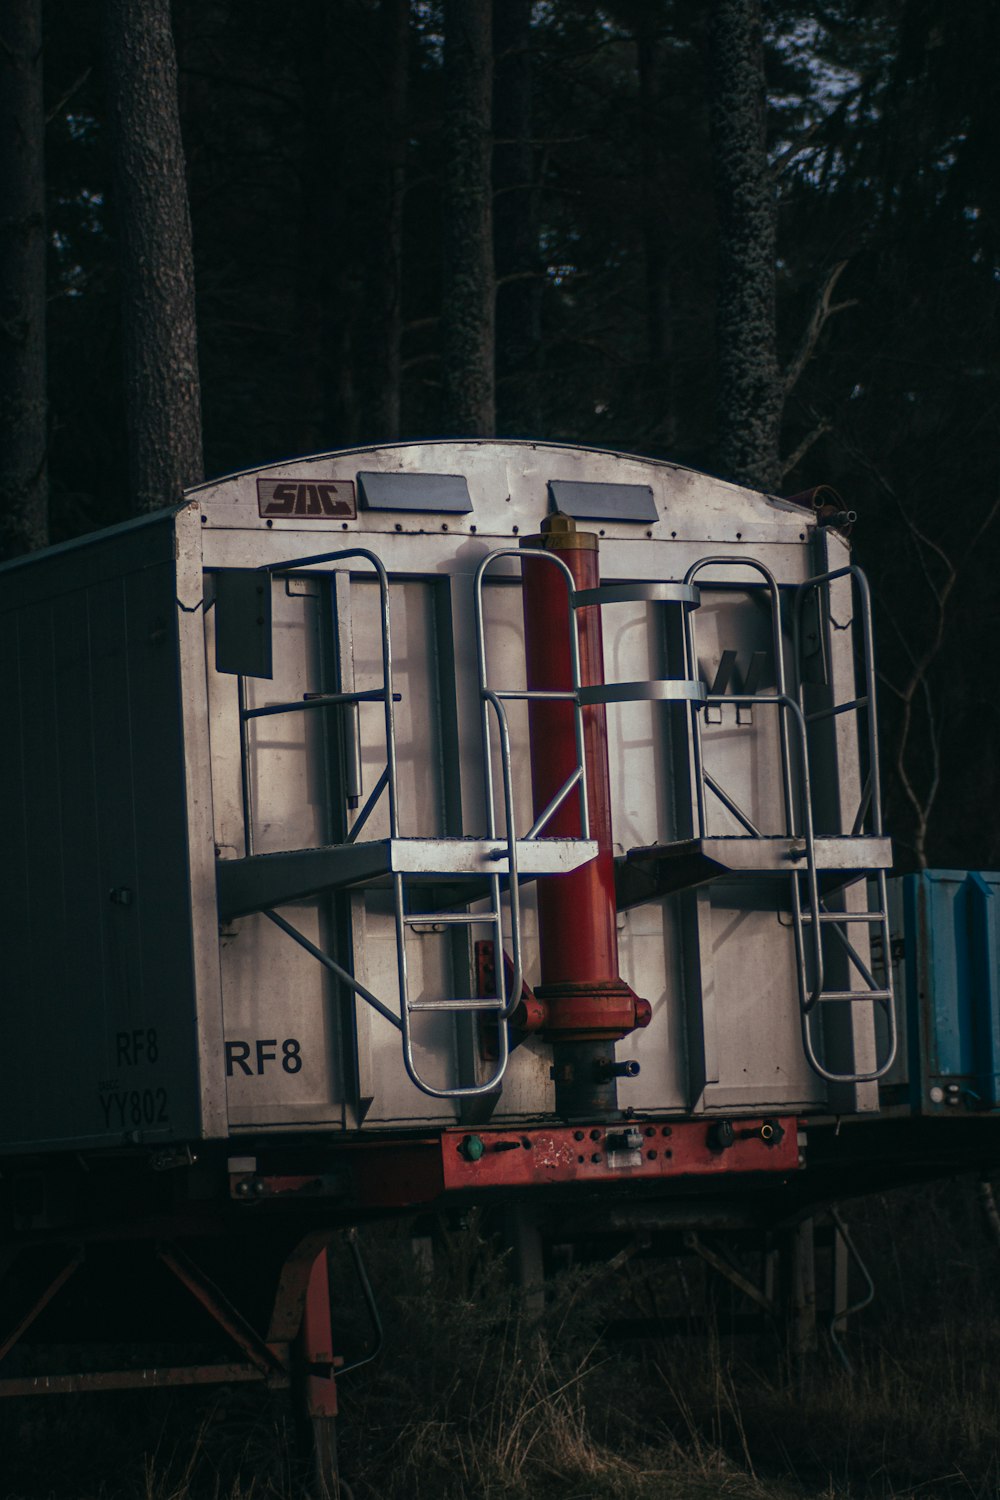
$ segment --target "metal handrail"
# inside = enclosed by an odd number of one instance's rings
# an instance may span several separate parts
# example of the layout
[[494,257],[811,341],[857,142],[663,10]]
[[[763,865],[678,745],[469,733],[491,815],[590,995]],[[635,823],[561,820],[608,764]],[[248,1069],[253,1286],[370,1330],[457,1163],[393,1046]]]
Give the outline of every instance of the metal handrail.
[[[586,782],[583,719],[579,696],[581,685],[578,635],[575,628],[570,628],[570,647],[572,691],[531,689],[494,691],[490,689],[488,679],[483,602],[483,587],[486,573],[499,558],[512,557],[521,563],[541,561],[552,564],[564,575],[571,610],[574,602],[575,583],[570,568],[556,554],[534,549],[528,554],[522,548],[501,548],[491,552],[481,560],[474,578],[474,601],[479,689],[482,706],[484,789],[489,837],[496,837],[496,818],[491,749],[486,699],[489,694],[499,700],[566,700],[574,703],[574,728],[577,757],[576,776],[580,786],[581,839],[589,839],[589,806]],[[537,837],[541,828],[572,788],[568,782],[534,825],[529,837]]]
[[[378,556],[366,548],[350,548],[267,565],[261,570],[272,574],[289,574],[317,565],[360,559],[371,563],[379,585],[382,671],[382,687],[357,693],[324,695],[300,706],[370,702],[383,702],[386,746],[386,766],[346,838],[353,843],[383,794],[388,793],[389,838],[399,838],[399,815],[394,705],[400,698],[393,685],[389,573]],[[462,1098],[490,1092],[502,1078],[509,1052],[506,1028],[500,1025],[499,1057],[493,1076],[483,1083],[459,1089],[438,1089],[421,1076],[416,1064],[410,1018],[416,1009],[487,1009],[471,999],[467,1002],[444,1001],[426,1005],[410,1002],[406,946],[405,876],[395,872],[392,878],[399,998],[399,1019],[380,1000],[273,911],[265,914],[401,1032],[404,1067],[413,1084],[430,1097]],[[240,678],[241,749],[243,753],[244,806],[250,808],[250,820],[244,824],[248,834],[248,854],[253,852],[252,802],[245,745],[246,722],[257,713],[246,708],[244,685]],[[480,918],[501,930],[499,876],[491,876],[492,910]],[[272,706],[272,713],[299,710],[298,703]],[[504,1017],[511,1012],[502,993],[496,1011]],[[507,849],[516,883],[516,848]],[[517,927],[519,948],[520,926],[518,912]],[[514,995],[520,997],[520,983]]]
[[[801,1007],[807,1015],[819,1001],[824,982],[821,925],[817,919],[821,909],[818,885],[810,776],[806,751],[807,743],[805,719],[797,702],[786,693],[775,694],[744,694],[708,695],[704,701],[706,706],[733,704],[737,706],[773,706],[779,709],[779,722],[784,726],[783,741],[788,744],[787,716],[795,727],[801,770],[802,831],[798,832],[786,801],[786,837],[803,839],[806,869],[790,871],[793,908],[793,932],[795,936]],[[806,878],[811,927],[813,972],[811,985],[806,965],[800,879],[804,874]],[[747,833],[746,838],[762,837],[758,834]]]
[[[580,786],[581,838],[589,838],[589,811],[586,786],[582,713],[579,701],[580,676],[577,632],[571,628],[570,639],[573,689],[569,691],[494,689],[489,685],[483,602],[484,577],[498,558],[511,556],[524,563],[526,554],[519,548],[501,548],[488,553],[477,566],[473,588],[487,839],[506,845],[507,885],[510,907],[509,933],[512,971],[508,981],[505,964],[497,962],[497,998],[409,1003],[402,875],[393,878],[397,941],[399,984],[402,1004],[404,1065],[412,1082],[431,1097],[465,1098],[488,1094],[502,1081],[509,1057],[509,1035],[505,1024],[520,1002],[523,980],[523,959],[518,861],[518,842],[509,723],[505,703],[509,701],[564,699],[573,703],[578,767],[525,835],[526,841],[535,839],[574,787]],[[439,1090],[420,1076],[415,1063],[409,1016],[415,1011],[486,1012],[497,1017],[498,1053],[492,1076],[479,1084]],[[500,873],[489,873],[489,913],[463,915],[458,921],[493,925],[498,953],[503,951],[502,891]],[[504,833],[500,834],[493,774],[491,715],[495,717],[499,741]],[[563,560],[541,551],[529,559],[551,562],[564,574],[571,601],[573,594],[573,576]]]
[[[823,712],[830,714],[865,709],[867,713],[866,733],[869,760],[868,779],[852,832],[860,832],[863,824],[867,800],[872,819],[872,834],[882,836],[881,786],[878,759],[877,730],[877,680],[874,665],[873,628],[870,585],[862,569],[856,565],[850,564],[806,580],[796,588],[793,615],[793,641],[796,660],[801,660],[802,614],[805,600],[810,592],[830,585],[835,580],[849,576],[856,586],[861,608],[861,616],[864,682],[864,694]],[[827,651],[825,632],[820,628],[819,639],[825,667]],[[804,684],[799,683],[799,701],[804,704]]]
[[[414,919],[406,910],[405,876],[397,871],[392,878],[400,1014],[398,1020],[381,1001],[276,913],[269,910],[266,915],[402,1033],[403,1061],[408,1077],[421,1092],[437,1098],[464,1098],[490,1093],[502,1079],[510,1053],[506,1022],[520,1001],[523,978],[517,837],[510,736],[504,699],[565,696],[575,703],[578,768],[526,835],[533,840],[576,785],[580,788],[582,838],[590,837],[579,690],[579,655],[575,629],[571,633],[574,690],[564,695],[493,690],[488,686],[482,603],[482,577],[488,567],[499,555],[525,556],[519,549],[504,549],[485,558],[476,574],[476,607],[479,684],[483,730],[487,839],[499,840],[488,716],[496,714],[500,745],[513,971],[509,982],[503,965],[498,965],[497,999],[454,998],[426,1002],[410,1000],[406,934]],[[384,792],[388,793],[389,838],[399,838],[396,743],[393,705],[401,699],[393,689],[389,577],[381,560],[367,548],[352,548],[269,564],[261,570],[273,574],[291,574],[313,566],[360,559],[371,563],[379,583],[382,660],[382,687],[353,693],[322,694],[307,701],[270,705],[263,709],[247,708],[244,678],[238,680],[245,843],[248,856],[254,849],[252,782],[249,767],[248,721],[253,718],[320,707],[380,701],[384,704],[386,766],[346,837],[353,843]],[[485,1082],[458,1088],[438,1088],[421,1076],[416,1060],[411,1018],[415,1012],[485,1012],[495,1014],[498,1022],[498,1055],[493,1073]],[[490,911],[448,918],[474,925],[479,922],[493,926],[500,950],[503,945],[501,876],[490,872]],[[564,572],[572,596],[573,577],[562,560],[540,553]]]
[[[795,590],[793,614],[793,645],[797,661],[802,658],[803,612],[806,599],[814,591],[829,598],[829,585],[840,578],[851,578],[859,600],[862,643],[863,692],[853,697],[807,718],[866,712],[865,736],[868,754],[868,772],[849,836],[859,836],[870,813],[871,836],[882,837],[883,831],[877,733],[877,682],[874,664],[873,630],[870,585],[862,569],[852,563],[806,579]],[[813,1042],[809,1012],[802,1014],[803,1042],[808,1064],[825,1081],[836,1083],[874,1082],[885,1076],[893,1065],[898,1047],[898,1028],[893,996],[892,966],[887,966],[886,990],[880,991],[870,970],[861,961],[843,928],[860,917],[856,912],[832,913],[823,911],[814,925],[825,919],[869,988],[871,1003],[878,1005],[886,1016],[887,1048],[885,1057],[866,1073],[836,1074],[819,1061]],[[878,911],[864,914],[880,924],[886,952],[889,944],[888,899],[885,870],[877,871]],[[829,678],[828,642],[821,620],[818,633],[825,674]],[[805,683],[798,682],[799,703],[804,713]]]
[[[691,566],[685,575],[684,583],[690,586],[697,575],[706,568],[713,566],[735,566],[752,569],[762,577],[770,594],[772,610],[772,648],[774,654],[777,692],[779,696],[787,695],[780,613],[780,598],[776,578],[765,565],[755,560],[731,555],[714,555],[700,560]],[[695,770],[694,783],[700,836],[707,836],[701,732],[701,722],[696,701],[691,703],[689,714]],[[795,808],[787,727],[782,715],[779,727],[786,823],[790,837],[795,835]],[[684,643],[686,676],[692,680],[697,679],[698,671],[694,617],[694,611],[685,611]],[[714,700],[707,696],[703,701],[706,706]]]
[[369,815],[383,790],[388,790],[390,837],[398,838],[398,805],[396,779],[396,750],[393,706],[401,697],[393,691],[392,678],[391,630],[388,574],[380,558],[368,548],[349,548],[264,565],[258,570],[274,576],[295,573],[316,565],[360,559],[372,564],[379,584],[383,681],[381,689],[349,694],[326,694],[306,702],[273,705],[261,710],[246,708],[245,676],[238,676],[238,702],[240,721],[241,774],[243,800],[245,853],[250,857],[254,852],[253,801],[249,765],[248,720],[265,715],[296,711],[307,708],[367,701],[383,701],[387,759],[385,779],[380,778],[377,796],[369,801],[347,838],[353,843],[359,826]]
[[[800,751],[801,809],[806,847],[809,906],[814,917],[819,909],[805,724],[799,705],[788,695],[778,585],[773,573],[760,561],[732,555],[716,555],[701,559],[689,568],[683,581],[690,586],[697,575],[709,567],[747,567],[762,578],[770,596],[772,645],[776,680],[776,694],[707,695],[702,705],[692,701],[689,707],[694,788],[698,835],[707,838],[706,781],[702,742],[702,721],[698,708],[730,703],[749,705],[781,704],[778,714],[785,830],[788,837],[799,835],[788,721],[791,716],[797,727]],[[815,1005],[824,980],[820,923],[812,922],[813,983],[811,993],[805,962],[799,871],[791,872],[794,927],[801,1007],[807,1011]],[[686,675],[693,680],[698,674],[696,632],[693,612],[685,612],[684,642]]]
[[[856,1084],[875,1081],[887,1073],[894,1062],[898,1043],[891,979],[886,992],[880,991],[833,914],[823,908],[818,887],[807,726],[802,683],[798,683],[798,702],[788,696],[778,584],[767,566],[753,559],[721,555],[701,559],[688,570],[684,582],[689,585],[704,568],[724,566],[748,568],[760,575],[771,599],[772,637],[777,689],[775,694],[708,694],[701,705],[693,701],[689,706],[694,794],[693,805],[699,837],[707,837],[706,787],[714,792],[746,831],[746,837],[761,837],[758,829],[705,769],[699,708],[726,705],[778,705],[785,824],[788,836],[804,838],[806,869],[789,871],[803,1048],[809,1067],[826,1082]],[[888,1031],[887,1056],[868,1072],[836,1073],[818,1059],[812,1033],[812,1016],[818,1004],[833,995],[825,990],[822,926],[832,926],[869,988],[857,997],[884,1010]],[[802,606],[808,591],[850,574],[857,584],[860,597],[865,670],[865,694],[835,708],[836,712],[868,710],[869,775],[851,836],[859,836],[870,805],[873,837],[882,835],[875,718],[875,696],[870,593],[865,575],[853,565],[805,581],[796,588],[793,617],[793,646],[796,662],[801,658]],[[683,633],[686,676],[694,678],[698,670],[695,625],[687,614]],[[887,925],[887,896],[884,871],[878,871],[880,909],[870,917]],[[789,730],[792,724],[798,753],[798,800],[796,790]],[[857,914],[844,912],[843,923],[855,920]],[[806,880],[806,905],[803,909],[802,875]],[[811,928],[807,951],[805,924]]]

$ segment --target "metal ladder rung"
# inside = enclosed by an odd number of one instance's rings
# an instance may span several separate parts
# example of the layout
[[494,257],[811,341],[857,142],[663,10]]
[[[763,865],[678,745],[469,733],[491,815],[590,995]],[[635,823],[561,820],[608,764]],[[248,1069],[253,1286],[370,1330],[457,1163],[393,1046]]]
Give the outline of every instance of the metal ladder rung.
[[[797,697],[791,696],[785,665],[781,596],[777,579],[766,565],[753,557],[720,554],[699,558],[685,573],[684,584],[692,587],[702,570],[734,567],[755,571],[770,602],[771,649],[774,663],[774,693],[760,693],[745,680],[743,693],[727,693],[736,653],[724,650],[715,679],[705,701],[712,709],[724,704],[774,706],[778,716],[784,821],[783,837],[803,840],[804,868],[791,870],[792,919],[803,1046],[808,1065],[817,1076],[832,1085],[873,1083],[891,1068],[897,1047],[891,971],[876,979],[850,941],[851,925],[858,924],[888,953],[890,938],[884,868],[873,869],[879,885],[877,910],[833,911],[823,907],[814,824],[814,792],[810,771],[809,725],[825,720],[857,714],[858,764],[863,760],[862,732],[867,746],[868,774],[850,834],[841,838],[861,839],[867,818],[871,816],[871,837],[882,837],[878,772],[875,671],[872,646],[871,603],[865,575],[852,564],[828,570],[795,586],[792,631],[796,668],[802,663],[802,602],[818,588],[818,634],[827,667],[822,608],[829,608],[830,587],[837,579],[850,579],[855,603],[851,624],[863,646],[862,681],[854,671],[852,697],[808,712],[801,671]],[[817,1003],[881,1004],[887,1011],[887,1035],[881,1056],[868,1071],[837,1072],[825,1066],[817,1052],[810,1021]],[[751,839],[763,837],[748,816],[713,778],[705,763],[702,741],[704,717],[693,703],[688,715],[692,786],[692,819],[697,837],[708,839],[707,793],[712,792]],[[825,989],[826,934],[843,948],[864,989]],[[684,611],[681,627],[685,676],[694,680],[700,672],[694,609]],[[842,971],[828,977],[850,985],[856,978]],[[757,669],[762,655],[756,652],[749,671]],[[833,678],[826,672],[823,679],[833,691]],[[862,877],[861,869],[842,886]]]
[[[310,693],[304,694],[302,699],[271,704],[256,708],[242,710],[241,716],[244,721],[265,717],[312,710],[333,706],[385,701],[385,693],[380,688],[353,692]],[[402,694],[392,692],[392,702],[402,702]]]
[[[823,911],[819,913],[819,923],[850,923],[848,922],[875,924],[884,922],[887,918],[885,913],[881,911],[855,912],[831,912]],[[801,916],[803,922],[810,922],[814,919],[811,911],[803,910]]]
[[536,689],[493,689],[493,694],[497,699],[519,701],[543,701],[544,700],[578,702],[578,690]]
[[893,997],[892,991],[885,989],[877,990],[855,991],[822,991],[817,998],[820,1003],[831,1002],[848,1002],[857,1003],[890,1001]]
[[417,914],[403,914],[403,924],[424,926],[444,924],[455,925],[469,925],[482,924],[499,925],[501,918],[499,911],[480,913],[465,913],[444,912]]
[[829,707],[803,714],[806,723],[810,723],[833,717],[869,706],[869,699],[866,695]]
[[485,1011],[497,1011],[503,1009],[503,1004],[498,998],[476,999],[459,999],[408,1002],[407,1007],[408,1013],[416,1012],[455,1011],[462,1012]]

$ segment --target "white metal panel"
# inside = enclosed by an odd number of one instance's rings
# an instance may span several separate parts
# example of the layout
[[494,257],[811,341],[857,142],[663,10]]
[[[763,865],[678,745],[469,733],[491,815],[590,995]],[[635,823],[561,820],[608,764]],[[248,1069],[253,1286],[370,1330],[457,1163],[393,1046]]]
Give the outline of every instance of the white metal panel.
[[793,942],[789,914],[778,910],[776,899],[770,910],[757,910],[748,905],[754,894],[766,901],[768,883],[753,894],[720,883],[701,899],[703,965],[709,962],[713,970],[713,991],[705,1022],[714,1054],[713,1081],[705,1088],[704,1106],[722,1111],[818,1104],[826,1097],[823,1083],[809,1070],[802,1052]]
[[[344,1123],[344,1061],[340,1039],[339,995],[324,968],[263,915],[252,915],[228,924],[220,941],[226,1043],[218,1064],[225,1077],[230,1122],[234,1128],[316,1122],[340,1125]],[[249,722],[248,741],[255,853],[314,847],[327,841],[329,825],[323,710],[260,717]],[[245,678],[248,709],[301,700],[324,685],[321,670],[324,593],[317,585],[292,588],[282,579],[270,581],[273,615],[273,678]],[[209,670],[217,841],[222,859],[240,857],[245,851],[240,766],[239,710],[236,677]],[[330,927],[325,903],[313,900],[284,909],[283,914],[311,943],[329,947]],[[206,614],[206,653],[214,664],[213,610]]]
[[[465,516],[400,516],[360,511],[357,518],[314,527],[279,518],[268,529],[257,513],[255,473],[197,491],[206,519],[206,557],[214,564],[254,566],[352,544],[374,545],[391,576],[402,833],[476,836],[484,831],[471,578],[482,555],[534,531],[549,507],[550,479],[650,485],[659,517],[648,526],[600,525],[602,579],[681,579],[694,561],[719,551],[764,561],[782,585],[798,583],[812,571],[801,510],[669,465],[553,445],[471,442],[402,445],[302,460],[260,471],[271,477],[353,479],[357,471],[460,473],[467,478],[473,510]],[[641,1109],[764,1108],[822,1096],[800,1053],[792,937],[772,882],[748,879],[737,900],[724,892],[660,899],[619,919],[622,977],[653,1004],[653,1023],[620,1043],[618,1054],[641,1061],[641,1077],[621,1087],[622,1101]],[[615,852],[684,835],[690,789],[677,780],[687,733],[684,707],[645,702],[609,706]],[[756,707],[751,728],[728,705],[705,733],[706,764],[760,827],[781,827],[777,712]],[[453,1109],[420,1096],[403,1074],[398,1033],[361,1002],[354,1002],[358,1015],[358,1068],[369,1124],[453,1118]],[[606,673],[609,682],[683,675],[682,662],[668,658],[665,612],[660,605],[632,603],[604,610]],[[702,674],[711,682],[723,650],[736,649],[741,676],[756,649],[770,652],[770,622],[753,589],[713,589],[709,574],[697,625]],[[352,897],[354,972],[393,1009],[397,1003],[395,933],[386,896]],[[486,626],[492,684],[523,686],[523,628],[517,563],[505,561],[487,591]],[[470,944],[453,932],[412,934],[407,943],[414,999],[468,992]],[[469,1027],[426,1015],[418,1021],[418,1059],[435,1083],[453,1085],[486,1068]],[[548,1045],[535,1037],[515,1050],[497,1109],[498,1118],[543,1114],[552,1107]],[[362,564],[350,565],[356,685],[375,689],[382,682],[376,589]],[[510,705],[516,819],[522,832],[532,821],[525,709]],[[361,709],[366,795],[385,764],[380,705]],[[524,888],[526,979],[538,982],[538,957],[533,892]],[[715,803],[709,827],[732,834],[739,826]],[[368,824],[372,837],[388,832],[384,803]],[[717,575],[730,584],[760,576],[728,567]],[[500,807],[499,761],[494,760],[494,792]]]
[[[343,1125],[343,1086],[338,1027],[333,1010],[335,1001],[324,969],[261,914],[239,919],[221,939],[225,1025],[225,1069],[230,1121],[233,1127],[289,1125],[304,1121]],[[283,908],[283,915],[311,941],[322,947],[327,938],[318,902]]]
[[[390,589],[394,688],[401,698],[395,707],[399,832],[404,836],[442,837],[445,828],[439,664],[434,583],[421,579],[395,578]],[[366,1119],[370,1125],[419,1119],[454,1120],[454,1104],[419,1093],[405,1073],[399,1033],[362,1001],[357,1002],[359,1028],[364,1032],[367,1076],[362,1085],[364,1096],[372,1100]],[[411,1001],[425,1001],[468,993],[468,973],[454,973],[451,933],[411,932],[406,939]],[[396,1014],[400,1005],[394,914],[387,895],[372,893],[366,901],[363,959],[367,986]],[[359,691],[378,689],[383,682],[378,587],[360,572],[353,580],[351,593],[355,684]],[[456,1087],[458,1080],[454,1018],[423,1013],[413,1017],[415,1059],[422,1075],[436,1088]],[[361,705],[363,800],[371,793],[385,767],[384,713],[380,703]],[[364,829],[374,837],[389,835],[388,800],[384,794]],[[355,933],[355,956],[359,958],[359,933]]]

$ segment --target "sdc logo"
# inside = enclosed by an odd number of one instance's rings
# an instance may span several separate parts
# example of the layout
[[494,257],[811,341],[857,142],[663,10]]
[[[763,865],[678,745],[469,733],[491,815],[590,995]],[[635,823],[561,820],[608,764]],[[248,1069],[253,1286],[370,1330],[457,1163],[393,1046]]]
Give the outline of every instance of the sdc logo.
[[349,481],[296,481],[281,479],[258,479],[257,483],[259,512],[261,517],[321,520],[331,518],[355,518],[357,513],[354,484]]

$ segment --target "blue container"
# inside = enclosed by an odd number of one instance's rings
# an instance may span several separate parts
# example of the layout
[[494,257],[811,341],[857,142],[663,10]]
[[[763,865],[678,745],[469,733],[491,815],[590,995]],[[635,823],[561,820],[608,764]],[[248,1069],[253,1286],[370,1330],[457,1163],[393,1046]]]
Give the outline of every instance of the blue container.
[[914,1112],[990,1111],[1000,1108],[1000,872],[934,870],[901,878],[896,884],[901,897],[904,939],[900,997],[905,1027],[909,1100]]

